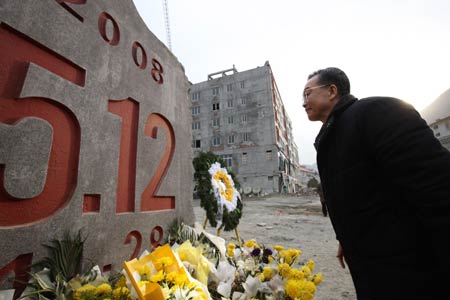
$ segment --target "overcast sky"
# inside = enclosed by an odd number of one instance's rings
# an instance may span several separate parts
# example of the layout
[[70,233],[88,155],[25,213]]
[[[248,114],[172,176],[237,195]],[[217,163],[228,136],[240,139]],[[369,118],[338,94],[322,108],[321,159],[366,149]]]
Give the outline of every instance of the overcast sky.
[[[301,105],[301,93],[308,74],[318,69],[331,66],[342,68],[350,78],[353,94],[359,98],[370,96],[394,96],[410,102],[420,111],[450,87],[450,0],[340,0],[309,1],[297,0],[229,0],[225,1],[211,0],[168,0],[171,34],[172,50],[184,67],[189,80],[194,83],[207,80],[207,74],[230,68],[235,65],[239,72],[261,66],[268,60],[271,66],[284,103],[293,125],[295,141],[299,148],[299,155],[301,164],[311,164],[315,162],[315,151],[312,144],[321,126],[320,122],[309,122]],[[167,44],[163,13],[163,0],[133,0],[139,12],[149,28],[161,41]]]

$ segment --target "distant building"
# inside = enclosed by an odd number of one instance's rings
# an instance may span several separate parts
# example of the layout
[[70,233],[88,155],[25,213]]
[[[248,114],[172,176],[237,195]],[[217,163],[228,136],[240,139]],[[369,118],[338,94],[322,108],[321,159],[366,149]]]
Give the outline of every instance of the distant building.
[[443,146],[450,150],[450,89],[448,89],[431,104],[427,107],[421,112],[422,117],[423,117]]
[[201,151],[210,151],[222,157],[228,166],[233,170],[246,193],[296,192],[298,185],[297,175],[299,171],[298,149],[294,141],[292,131],[292,124],[285,109],[270,66],[267,61],[264,66],[242,72],[238,72],[235,67],[208,75],[207,81],[194,84],[190,87],[190,98],[192,102],[192,122],[193,148],[194,156]]
[[308,166],[300,165],[299,172],[300,170],[299,182],[302,187],[302,188],[306,188],[308,184],[309,181],[314,178],[319,182],[320,182],[320,178],[317,170],[312,169],[307,167]]

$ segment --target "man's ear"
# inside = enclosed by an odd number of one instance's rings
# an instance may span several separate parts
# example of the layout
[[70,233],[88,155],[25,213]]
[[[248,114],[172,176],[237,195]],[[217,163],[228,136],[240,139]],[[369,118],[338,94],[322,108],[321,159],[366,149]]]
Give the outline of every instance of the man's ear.
[[328,91],[329,97],[330,100],[334,100],[338,98],[338,90],[336,85],[332,84],[331,84]]

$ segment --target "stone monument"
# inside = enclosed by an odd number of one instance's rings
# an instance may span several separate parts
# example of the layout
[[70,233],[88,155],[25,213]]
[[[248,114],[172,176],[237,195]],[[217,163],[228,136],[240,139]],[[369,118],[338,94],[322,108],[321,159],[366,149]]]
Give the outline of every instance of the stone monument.
[[139,255],[141,251],[157,246],[167,234],[167,229],[175,219],[181,218],[187,223],[193,223],[192,192],[191,115],[187,93],[188,82],[181,64],[171,52],[145,25],[131,0],[0,0],[0,288],[24,288],[15,279],[27,282],[29,265],[47,254],[43,245],[67,232],[81,231],[87,236],[83,257],[98,263],[103,271],[121,269],[121,263]]

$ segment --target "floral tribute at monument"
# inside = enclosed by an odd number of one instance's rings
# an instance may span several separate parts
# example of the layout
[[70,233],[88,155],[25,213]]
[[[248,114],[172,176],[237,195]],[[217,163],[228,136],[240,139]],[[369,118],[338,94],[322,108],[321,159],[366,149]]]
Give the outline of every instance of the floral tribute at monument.
[[[69,299],[80,300],[108,299],[115,300],[165,300],[173,299],[202,300],[213,299],[217,300],[256,299],[309,300],[313,299],[317,286],[322,282],[322,273],[315,273],[315,264],[313,260],[301,260],[301,250],[290,248],[286,249],[281,245],[276,245],[271,248],[259,244],[253,239],[246,241],[242,247],[233,243],[226,243],[224,239],[206,232],[198,225],[194,228],[184,224],[175,224],[174,235],[170,236],[170,241],[150,252],[144,251],[139,258],[123,262],[124,269],[120,272],[102,273],[96,265],[82,275],[77,272],[80,265],[81,254],[74,257],[73,253],[82,253],[83,242],[79,235],[74,240],[69,238],[62,241],[53,241],[54,247],[48,247],[52,250],[51,255],[38,264],[46,267],[34,273],[20,299],[46,300]],[[12,292],[0,291],[4,299],[12,298]]]
[[194,177],[201,207],[205,209],[206,217],[204,227],[206,227],[208,220],[211,226],[216,227],[219,236],[222,228],[226,231],[236,230],[242,215],[243,204],[238,190],[240,186],[236,179],[234,173],[220,166],[225,166],[224,161],[219,157],[211,152],[200,152],[193,161],[194,169]]

